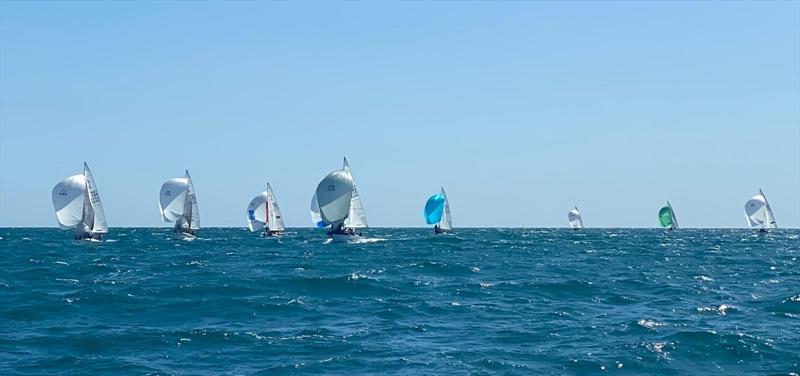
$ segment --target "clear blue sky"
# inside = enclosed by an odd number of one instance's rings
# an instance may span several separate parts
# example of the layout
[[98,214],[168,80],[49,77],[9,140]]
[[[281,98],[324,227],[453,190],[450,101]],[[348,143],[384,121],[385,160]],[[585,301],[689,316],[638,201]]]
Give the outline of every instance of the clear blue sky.
[[189,169],[195,182],[204,226],[244,226],[246,204],[270,180],[289,226],[310,226],[308,204],[318,181],[348,156],[372,226],[421,226],[424,200],[444,185],[451,201],[455,226],[567,226],[567,210],[578,204],[587,226],[655,227],[659,206],[670,199],[683,227],[744,227],[743,203],[762,186],[772,205],[780,227],[800,227],[800,6],[798,2],[470,2],[280,3],[238,2],[1,2],[0,7],[0,226],[56,226],[50,195],[56,181],[80,171],[84,159],[92,166],[111,226],[161,226],[156,196],[162,182]]

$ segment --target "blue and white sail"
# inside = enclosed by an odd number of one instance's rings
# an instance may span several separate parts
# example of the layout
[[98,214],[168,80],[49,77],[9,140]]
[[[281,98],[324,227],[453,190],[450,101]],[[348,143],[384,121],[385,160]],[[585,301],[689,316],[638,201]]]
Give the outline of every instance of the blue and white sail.
[[441,192],[432,196],[427,201],[424,210],[424,216],[427,224],[435,224],[442,230],[452,230],[452,217],[449,202],[443,188],[442,187]]

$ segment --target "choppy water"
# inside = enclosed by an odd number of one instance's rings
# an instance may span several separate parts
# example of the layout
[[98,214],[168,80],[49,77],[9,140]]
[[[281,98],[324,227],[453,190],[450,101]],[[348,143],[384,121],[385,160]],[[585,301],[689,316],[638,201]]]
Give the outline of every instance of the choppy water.
[[99,244],[73,242],[68,234],[52,229],[0,229],[0,372],[4,374],[488,374],[787,374],[800,372],[800,230],[779,230],[765,236],[744,230],[681,230],[670,233],[654,230],[600,229],[577,232],[556,229],[460,230],[451,235],[435,237],[426,229],[371,229],[368,235],[382,240],[361,244],[325,244],[321,231],[298,229],[279,241],[260,238],[239,229],[205,229],[195,242],[171,240],[168,229],[115,229]]

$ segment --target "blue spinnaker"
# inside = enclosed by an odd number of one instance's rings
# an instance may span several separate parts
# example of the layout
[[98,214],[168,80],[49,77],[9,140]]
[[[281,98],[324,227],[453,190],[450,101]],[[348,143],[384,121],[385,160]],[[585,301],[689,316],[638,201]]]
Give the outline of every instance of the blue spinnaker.
[[441,219],[443,214],[444,204],[445,202],[444,197],[441,193],[432,196],[428,199],[425,206],[424,215],[427,224],[434,224],[439,223]]

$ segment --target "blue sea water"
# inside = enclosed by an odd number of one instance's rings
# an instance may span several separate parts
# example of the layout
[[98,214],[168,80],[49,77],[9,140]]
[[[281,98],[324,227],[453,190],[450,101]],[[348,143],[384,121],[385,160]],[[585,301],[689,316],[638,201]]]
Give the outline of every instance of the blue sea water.
[[448,236],[433,236],[430,229],[369,229],[370,242],[358,244],[327,243],[321,230],[293,229],[281,240],[260,238],[242,229],[203,229],[196,241],[171,240],[169,229],[113,229],[102,243],[74,242],[69,234],[53,229],[0,229],[0,375],[112,374],[117,375],[172,374],[223,375],[292,374],[447,374],[702,375],[706,374],[779,375],[800,374],[800,231],[781,229],[765,235],[746,230],[680,230],[672,232],[646,229],[459,229]]

